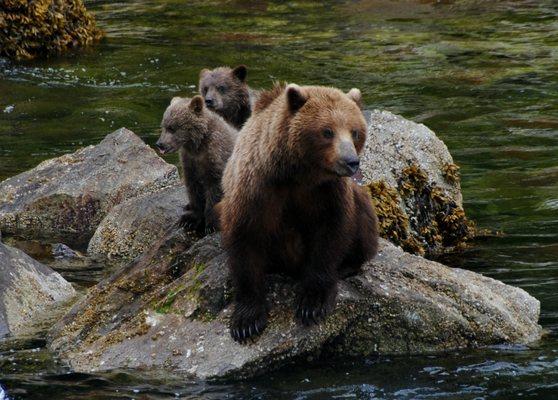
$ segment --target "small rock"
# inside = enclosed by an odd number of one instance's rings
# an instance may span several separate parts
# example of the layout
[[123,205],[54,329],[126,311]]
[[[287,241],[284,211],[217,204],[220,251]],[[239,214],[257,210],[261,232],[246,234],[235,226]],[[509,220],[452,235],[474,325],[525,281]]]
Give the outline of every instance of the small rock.
[[0,338],[8,335],[21,333],[27,325],[48,307],[54,304],[71,298],[75,293],[73,287],[59,274],[50,268],[34,260],[21,251],[4,244],[0,243]]
[[83,256],[66,245],[61,243],[57,243],[52,245],[52,254],[55,259],[67,259],[82,258]]
[[3,111],[5,113],[10,113],[14,111],[15,107],[14,105],[8,105],[8,107],[7,105]]

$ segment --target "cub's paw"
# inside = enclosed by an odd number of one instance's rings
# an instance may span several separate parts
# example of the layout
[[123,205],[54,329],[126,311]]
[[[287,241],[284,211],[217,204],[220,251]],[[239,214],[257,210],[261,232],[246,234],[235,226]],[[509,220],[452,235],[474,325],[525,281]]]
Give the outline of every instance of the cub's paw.
[[230,333],[232,338],[239,343],[244,344],[250,339],[252,339],[261,334],[265,329],[267,325],[267,308],[265,305],[257,304],[242,304],[236,303],[234,311],[230,321]]
[[298,300],[295,315],[296,319],[306,326],[310,326],[321,322],[330,314],[335,305],[336,293],[335,289],[328,292],[319,292],[313,291],[300,294]]
[[185,212],[178,221],[178,225],[188,231],[194,231],[198,232],[203,231],[204,223],[203,218],[201,218],[193,212]]

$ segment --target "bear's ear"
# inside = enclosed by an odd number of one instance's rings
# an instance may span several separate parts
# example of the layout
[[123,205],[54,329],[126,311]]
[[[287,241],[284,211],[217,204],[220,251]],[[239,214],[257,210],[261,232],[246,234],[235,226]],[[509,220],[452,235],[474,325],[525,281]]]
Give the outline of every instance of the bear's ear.
[[302,92],[302,88],[295,84],[289,84],[286,88],[286,92],[289,109],[293,113],[299,110],[306,102],[307,98]]
[[194,113],[199,114],[203,111],[204,105],[204,100],[201,96],[197,95],[191,99],[189,106],[189,109],[194,112]]
[[201,70],[199,75],[200,79],[204,77],[206,74],[210,72],[210,70],[206,68],[205,68]]
[[247,74],[247,67],[244,65],[239,65],[232,70],[232,74],[238,79],[242,82],[244,82],[246,78]]
[[347,94],[348,97],[355,102],[360,109],[364,108],[363,107],[362,100],[362,95],[360,90],[356,88],[352,88]]
[[174,96],[171,100],[170,105],[173,105],[179,102],[182,98],[177,96],[175,98]]

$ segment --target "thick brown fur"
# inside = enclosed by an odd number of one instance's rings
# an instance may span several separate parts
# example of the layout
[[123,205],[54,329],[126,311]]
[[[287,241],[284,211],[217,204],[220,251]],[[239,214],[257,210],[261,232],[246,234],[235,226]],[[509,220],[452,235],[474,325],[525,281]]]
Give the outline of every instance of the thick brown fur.
[[199,89],[199,93],[204,97],[207,107],[218,113],[228,122],[238,129],[242,127],[246,120],[250,117],[253,98],[257,93],[251,90],[246,82],[247,68],[243,65],[239,65],[233,69],[226,67],[219,67],[212,70],[204,69],[200,72]]
[[189,230],[194,230],[199,233],[217,231],[219,220],[214,207],[222,199],[221,179],[226,163],[232,152],[238,131],[217,114],[205,107],[202,96],[196,96],[191,99],[174,97],[164,114],[161,125],[162,130],[157,146],[162,153],[167,153],[179,151],[185,185],[188,193],[189,203],[185,208],[185,213],[179,223]]
[[364,262],[376,255],[378,238],[377,218],[368,196],[350,177],[358,165],[358,154],[363,148],[366,132],[366,124],[360,108],[360,92],[355,88],[347,94],[332,88],[276,85],[271,91],[262,93],[251,117],[242,129],[223,176],[224,197],[220,205],[222,240],[228,254],[229,264],[236,292],[235,305],[230,327],[232,337],[241,343],[262,332],[267,322],[266,289],[266,273],[275,272],[291,275],[300,282],[300,292],[297,302],[296,317],[305,325],[319,322],[331,311],[335,303],[338,279],[358,273]]

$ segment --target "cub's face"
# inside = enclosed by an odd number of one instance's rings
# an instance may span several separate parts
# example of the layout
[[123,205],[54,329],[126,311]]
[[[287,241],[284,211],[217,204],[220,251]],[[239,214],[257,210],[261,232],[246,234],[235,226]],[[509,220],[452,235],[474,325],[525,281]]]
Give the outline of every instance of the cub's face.
[[336,89],[321,87],[301,87],[290,84],[286,90],[288,109],[292,116],[289,127],[288,145],[293,152],[297,153],[303,163],[311,164],[311,169],[322,172],[327,176],[349,177],[357,172],[359,165],[359,155],[363,148],[366,137],[367,126],[360,108],[361,104],[361,92],[357,89],[352,89],[346,94]]
[[196,96],[191,99],[186,98],[174,97],[164,113],[161,125],[161,134],[156,144],[161,154],[165,154],[178,151],[180,147],[191,145],[196,146],[202,139],[202,128],[205,122],[203,117],[204,107],[204,102],[202,96]]
[[239,93],[247,91],[247,87],[245,81],[247,73],[247,69],[243,64],[233,69],[222,67],[211,70],[204,69],[200,72],[199,91],[203,97],[208,108],[217,112],[223,111],[228,108],[234,108],[239,97]]

